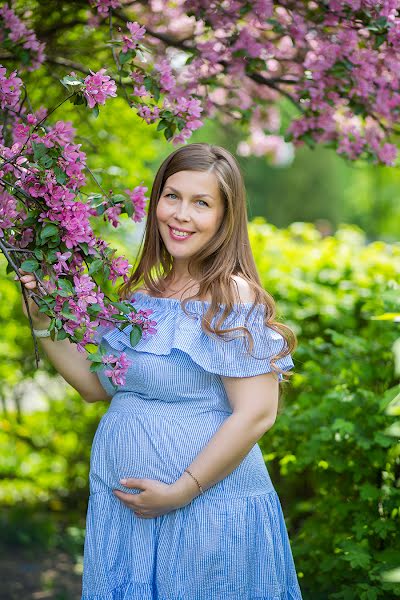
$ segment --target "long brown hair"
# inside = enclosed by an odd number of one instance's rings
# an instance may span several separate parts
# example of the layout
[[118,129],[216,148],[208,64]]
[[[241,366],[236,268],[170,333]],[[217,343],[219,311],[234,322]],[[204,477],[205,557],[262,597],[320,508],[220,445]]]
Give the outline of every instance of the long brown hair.
[[[287,380],[292,373],[280,369],[275,363],[277,359],[285,357],[295,349],[297,342],[294,332],[287,326],[274,320],[276,315],[275,301],[270,294],[262,288],[250,246],[248,230],[246,194],[242,175],[238,163],[230,152],[219,146],[202,143],[192,143],[179,148],[168,156],[159,167],[152,187],[144,236],[133,271],[128,281],[120,286],[118,291],[121,299],[126,299],[131,297],[135,289],[144,286],[150,295],[161,295],[166,289],[165,280],[173,273],[173,258],[168,252],[159,233],[156,215],[156,207],[167,179],[174,174],[181,171],[202,171],[214,173],[218,181],[220,193],[224,203],[224,217],[219,229],[207,246],[202,248],[191,257],[188,264],[189,273],[199,284],[198,295],[181,301],[183,310],[188,301],[202,299],[211,296],[212,300],[201,321],[202,330],[209,335],[216,335],[226,340],[226,334],[235,331],[243,332],[250,344],[249,352],[253,347],[253,338],[246,327],[237,327],[230,329],[221,329],[222,324],[240,302],[232,276],[239,276],[247,281],[254,295],[254,301],[247,316],[260,304],[265,306],[265,324],[283,336],[285,342],[283,350],[271,359],[271,366]],[[210,323],[219,312],[214,328]],[[222,313],[219,304],[224,306]]]

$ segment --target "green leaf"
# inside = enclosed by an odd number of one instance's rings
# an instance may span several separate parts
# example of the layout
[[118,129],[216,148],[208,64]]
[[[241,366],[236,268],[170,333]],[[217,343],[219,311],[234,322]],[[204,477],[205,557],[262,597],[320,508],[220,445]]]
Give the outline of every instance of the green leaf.
[[[89,367],[89,371],[92,372],[96,372],[102,370],[103,366],[101,363],[95,362],[96,363],[92,363]],[[90,361],[90,358],[89,359]]]
[[112,302],[112,305],[115,307],[120,311],[125,314],[130,314],[128,313],[132,312],[132,306],[128,306],[125,304],[121,302]]
[[53,264],[57,262],[58,260],[57,255],[56,257],[57,249],[51,249],[47,252],[46,257],[46,259],[48,263]]
[[96,304],[92,304],[87,307],[87,312],[91,314],[96,315],[100,312],[101,312],[102,308],[98,303],[94,303]]
[[98,352],[90,353],[89,359],[93,362],[102,363],[102,356],[101,352],[97,351]]
[[37,220],[38,214],[31,214],[24,220],[23,225],[26,227],[28,227],[32,225],[36,225],[37,224]]
[[133,50],[131,49],[126,52],[121,52],[118,57],[119,61],[119,62],[122,66],[124,64],[136,56],[136,52]]
[[157,127],[157,131],[160,131],[168,127],[169,126],[169,122],[164,119],[161,119],[158,124]]
[[73,75],[66,75],[59,81],[65,86],[70,86],[78,88],[84,85],[84,81]]
[[134,207],[132,202],[130,199],[126,198],[124,202],[124,207],[126,212],[129,217],[132,217],[134,213]]
[[48,148],[44,145],[46,144],[33,142],[31,143],[34,155],[34,159],[35,161],[39,161],[42,157],[46,155],[48,151]]
[[73,287],[72,283],[69,280],[65,279],[59,278],[57,282],[58,288],[64,292],[71,294],[72,294],[74,290]]
[[103,272],[103,281],[107,281],[110,275],[110,267],[108,265],[104,265]]
[[62,329],[57,332],[56,340],[63,340],[67,338],[68,336],[68,334]]
[[92,275],[96,273],[102,269],[103,265],[103,260],[101,259],[95,259],[90,265],[89,270],[89,274]]
[[62,309],[61,311],[61,315],[67,319],[77,322],[78,321],[78,317],[74,314],[67,310]]
[[133,325],[132,329],[130,333],[130,342],[132,347],[136,346],[137,344],[140,340],[142,336],[142,331],[141,329],[137,324]]
[[99,115],[99,108],[97,104],[93,107],[92,112],[92,113],[96,119]]
[[31,273],[35,271],[39,268],[39,264],[37,260],[33,259],[28,259],[21,264],[21,268],[25,271]]
[[67,180],[67,176],[65,172],[58,166],[55,166],[53,170],[55,174],[57,183],[58,183],[61,185],[65,184]]
[[42,260],[43,260],[44,255],[42,250],[37,248],[34,251],[34,253],[37,259],[41,261]]
[[42,229],[40,233],[40,237],[42,241],[44,241],[54,236],[58,236],[59,234],[59,230],[57,225],[47,223]]
[[123,203],[125,202],[126,198],[123,194],[115,194],[111,196],[111,198],[114,204]]
[[93,354],[97,352],[98,352],[98,347],[96,344],[92,343],[89,343],[85,345],[85,349],[89,354]]

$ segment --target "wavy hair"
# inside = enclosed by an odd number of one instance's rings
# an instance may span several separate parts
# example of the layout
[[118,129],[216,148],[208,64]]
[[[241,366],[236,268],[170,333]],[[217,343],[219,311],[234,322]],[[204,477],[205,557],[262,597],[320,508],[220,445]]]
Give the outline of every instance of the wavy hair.
[[[265,325],[282,335],[285,341],[282,351],[271,358],[271,365],[276,372],[283,374],[283,380],[287,381],[292,374],[279,368],[275,361],[290,354],[297,346],[296,336],[289,327],[275,320],[276,308],[274,298],[262,287],[250,246],[248,231],[246,192],[239,165],[231,153],[222,147],[205,143],[192,143],[179,148],[169,155],[160,166],[153,182],[144,234],[135,264],[129,279],[121,285],[118,291],[120,299],[131,298],[134,291],[144,286],[149,295],[160,297],[167,288],[165,281],[173,272],[173,257],[168,253],[158,229],[156,214],[156,207],[167,179],[179,171],[200,171],[213,173],[217,178],[220,193],[224,203],[224,216],[218,231],[208,244],[193,255],[188,262],[189,275],[200,285],[197,295],[186,298],[181,302],[183,310],[189,300],[203,300],[210,296],[212,300],[201,321],[202,330],[209,336],[216,335],[227,341],[226,335],[237,330],[246,338],[248,352],[252,351],[254,343],[251,333],[245,326],[226,329],[222,328],[223,323],[240,302],[238,293],[233,284],[235,275],[243,278],[250,286],[254,299],[246,320],[259,303],[265,306]],[[210,325],[218,313],[215,325]]]

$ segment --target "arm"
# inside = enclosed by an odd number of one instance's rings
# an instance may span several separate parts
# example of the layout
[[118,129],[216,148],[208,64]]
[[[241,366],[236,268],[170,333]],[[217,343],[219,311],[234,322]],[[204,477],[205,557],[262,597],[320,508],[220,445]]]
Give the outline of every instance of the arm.
[[[268,373],[253,377],[243,378],[222,378],[233,412],[225,421],[188,468],[199,481],[204,491],[229,475],[239,465],[255,444],[273,425],[276,418],[279,393],[279,382],[276,373]],[[172,486],[178,495],[188,502],[201,493],[195,481],[188,473],[184,472],[181,476]]]
[[[87,402],[94,402],[104,400],[110,400],[111,398],[105,391],[95,373],[90,371],[90,363],[86,358],[85,354],[80,353],[75,344],[66,339],[52,341],[50,337],[38,339],[48,358],[54,367],[58,372],[81,396]],[[38,312],[38,306],[30,299],[28,299],[29,307],[32,319],[33,325],[35,329],[46,329],[50,323],[50,318]],[[35,277],[30,274],[25,274],[20,277],[21,283],[29,290],[35,289],[36,285]],[[23,311],[26,317],[27,313],[24,301],[22,301]],[[27,273],[21,270],[21,273]]]
[[[64,340],[52,341],[50,337],[38,338],[42,347],[51,363],[58,372],[64,379],[68,383],[79,393],[83,400],[89,403],[106,400],[111,400],[111,396],[106,393],[95,373],[89,370],[90,364],[85,355],[79,352],[75,344],[66,339]],[[50,319],[47,324],[39,326],[35,324],[35,328],[46,328],[50,323]]]
[[[266,373],[255,377],[239,378],[222,377],[223,382],[233,413],[229,416],[188,468],[198,480],[204,490],[216,484],[228,475],[239,465],[255,444],[274,424],[277,412],[279,396],[279,381],[276,373]],[[241,276],[233,276],[233,288],[238,302],[254,302],[254,296],[249,284]],[[191,491],[196,496],[200,493],[197,484],[189,474],[185,472],[173,485],[185,496],[190,496]]]

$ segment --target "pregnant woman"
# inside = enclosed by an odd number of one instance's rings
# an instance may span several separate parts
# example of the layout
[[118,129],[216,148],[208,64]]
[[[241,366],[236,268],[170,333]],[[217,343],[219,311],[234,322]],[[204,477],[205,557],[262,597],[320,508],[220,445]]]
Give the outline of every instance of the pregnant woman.
[[[153,183],[143,246],[130,278],[119,290],[119,298],[131,301],[137,309],[150,310],[158,331],[132,347],[127,330],[99,328],[98,338],[110,353],[126,352],[131,362],[125,384],[115,389],[104,372],[90,373],[88,360],[67,340],[53,342],[49,337],[40,337],[43,347],[56,369],[89,402],[112,400],[96,431],[91,454],[90,493],[86,529],[82,600],[298,600],[302,599],[280,503],[266,468],[258,442],[276,419],[280,382],[289,377],[296,337],[287,326],[274,321],[275,307],[272,297],[262,289],[250,248],[247,230],[246,199],[242,176],[235,158],[222,147],[191,143],[173,152],[161,165]],[[35,328],[47,328],[49,319],[35,313]],[[32,276],[25,273],[20,279],[28,290],[36,286]]]

